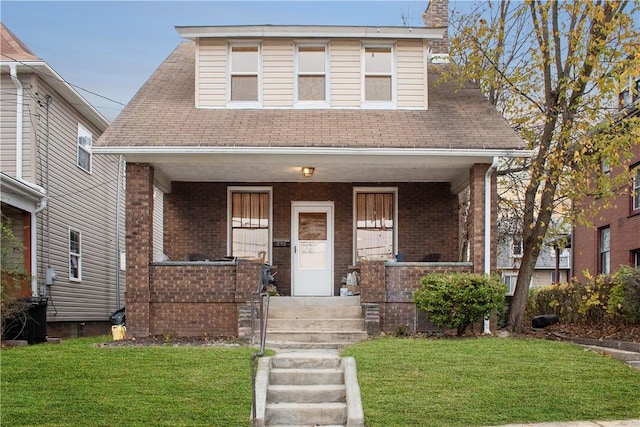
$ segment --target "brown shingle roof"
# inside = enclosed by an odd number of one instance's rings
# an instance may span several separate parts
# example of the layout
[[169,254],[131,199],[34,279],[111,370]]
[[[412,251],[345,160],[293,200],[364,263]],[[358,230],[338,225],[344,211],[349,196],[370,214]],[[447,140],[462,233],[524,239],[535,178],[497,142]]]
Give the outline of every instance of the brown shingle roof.
[[[432,85],[429,89],[429,109],[425,111],[385,110],[316,110],[270,109],[248,110],[196,109],[194,100],[195,46],[190,41],[178,46],[153,74],[95,145],[102,146],[212,146],[261,147],[266,146],[289,147],[351,147],[493,149],[523,149],[523,143],[494,108],[483,98],[479,90],[469,86],[456,90],[452,84]],[[430,82],[438,79],[430,69]]]
[[4,24],[0,22],[0,52],[3,60],[11,60],[12,59],[20,61],[40,61],[41,59],[34,54],[30,49],[7,28]]

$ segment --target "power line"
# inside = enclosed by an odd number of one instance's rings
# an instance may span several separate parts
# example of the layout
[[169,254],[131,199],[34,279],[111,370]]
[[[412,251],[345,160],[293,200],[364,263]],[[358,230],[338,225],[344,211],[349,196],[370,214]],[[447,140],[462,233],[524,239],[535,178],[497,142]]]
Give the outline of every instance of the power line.
[[85,92],[104,99],[109,101],[120,105],[124,107],[126,104],[120,102],[108,97],[97,93],[74,84],[60,77],[60,78],[41,71],[32,66],[14,58],[7,54],[1,53],[1,55],[15,62],[30,68],[35,72],[45,77],[60,81]]

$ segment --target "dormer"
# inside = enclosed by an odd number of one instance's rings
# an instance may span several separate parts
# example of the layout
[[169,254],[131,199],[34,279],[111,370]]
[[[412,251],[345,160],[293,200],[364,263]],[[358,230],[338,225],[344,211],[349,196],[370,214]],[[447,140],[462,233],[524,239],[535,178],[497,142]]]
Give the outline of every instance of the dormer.
[[432,53],[431,43],[446,40],[446,28],[319,26],[293,26],[262,25],[258,26],[235,26],[175,27],[180,35],[195,42],[195,103],[197,108],[210,109],[370,109],[393,110],[424,110],[428,109],[427,70],[430,63],[441,63],[445,55]]

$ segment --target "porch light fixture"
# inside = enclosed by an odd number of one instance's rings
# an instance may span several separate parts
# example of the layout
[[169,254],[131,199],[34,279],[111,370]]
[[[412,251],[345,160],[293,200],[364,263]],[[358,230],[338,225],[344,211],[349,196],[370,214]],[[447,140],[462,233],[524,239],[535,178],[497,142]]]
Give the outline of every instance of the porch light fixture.
[[304,167],[303,166],[302,171],[304,177],[310,177],[313,175],[315,168],[313,167]]

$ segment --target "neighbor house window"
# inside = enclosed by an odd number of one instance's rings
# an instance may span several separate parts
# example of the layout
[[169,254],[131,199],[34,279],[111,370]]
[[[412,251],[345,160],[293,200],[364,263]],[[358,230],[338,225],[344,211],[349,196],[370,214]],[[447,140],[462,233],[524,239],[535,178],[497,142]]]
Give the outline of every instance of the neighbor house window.
[[77,147],[77,165],[81,168],[87,172],[91,172],[91,163],[92,158],[91,154],[92,144],[92,133],[80,123],[78,124]]
[[69,279],[73,281],[80,281],[82,272],[81,244],[81,233],[78,231],[69,228]]
[[517,236],[516,236],[512,238],[512,253],[513,257],[517,258],[521,258],[523,254],[523,245],[522,238]]
[[631,252],[631,264],[633,267],[640,268],[640,248],[632,251]]
[[230,246],[229,251],[232,256],[246,258],[259,258],[261,250],[266,252],[266,261],[270,260],[271,254],[271,188],[229,188]]
[[610,227],[599,228],[599,251],[600,255],[599,272],[603,274],[610,274]]
[[503,274],[502,279],[503,283],[507,285],[507,290],[506,295],[514,295],[514,294],[516,287],[517,278],[517,274]]
[[364,46],[364,102],[393,102],[393,52],[392,47],[388,46],[379,47],[369,46]]
[[297,55],[297,100],[301,102],[325,102],[327,99],[327,95],[326,50],[326,46],[298,46]]
[[610,164],[608,159],[602,159],[601,162],[601,170],[604,175],[609,176],[610,176]]
[[231,46],[229,63],[230,71],[229,75],[230,81],[230,88],[229,99],[233,102],[259,102],[260,70],[260,48],[256,45],[250,46]]
[[632,184],[632,195],[631,206],[633,213],[640,213],[640,165],[637,165],[634,169],[635,176],[633,177]]
[[359,261],[365,258],[382,259],[393,259],[395,252],[395,245],[397,233],[396,204],[397,191],[393,189],[356,189],[355,194],[355,260]]

